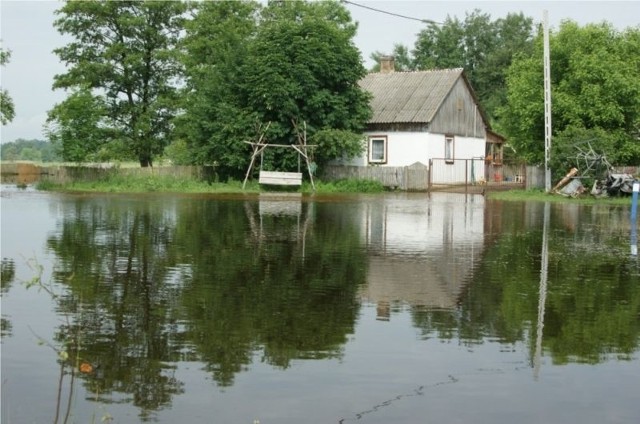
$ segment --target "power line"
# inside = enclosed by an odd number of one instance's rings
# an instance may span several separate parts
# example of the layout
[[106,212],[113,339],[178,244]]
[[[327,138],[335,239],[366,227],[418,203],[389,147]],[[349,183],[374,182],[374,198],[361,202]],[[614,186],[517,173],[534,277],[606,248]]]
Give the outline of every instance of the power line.
[[414,17],[408,16],[386,11],[368,6],[356,3],[346,0],[340,0],[344,3],[359,7],[380,13],[386,14],[392,16],[401,18],[420,22],[430,24],[443,25],[443,23],[438,22],[428,19],[422,19]]

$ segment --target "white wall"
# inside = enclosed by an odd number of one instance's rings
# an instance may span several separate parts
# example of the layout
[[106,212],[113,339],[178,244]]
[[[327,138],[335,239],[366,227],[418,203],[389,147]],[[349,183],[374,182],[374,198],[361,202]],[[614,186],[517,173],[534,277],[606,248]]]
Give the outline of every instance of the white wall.
[[[365,148],[361,156],[348,161],[343,160],[333,162],[336,164],[356,166],[368,166],[368,150],[367,145],[369,136],[387,136],[387,163],[376,166],[408,166],[418,162],[428,165],[430,158],[444,158],[445,152],[445,136],[441,134],[433,134],[421,132],[370,132],[365,134],[364,144]],[[454,147],[454,159],[471,159],[485,156],[485,139],[455,136]]]

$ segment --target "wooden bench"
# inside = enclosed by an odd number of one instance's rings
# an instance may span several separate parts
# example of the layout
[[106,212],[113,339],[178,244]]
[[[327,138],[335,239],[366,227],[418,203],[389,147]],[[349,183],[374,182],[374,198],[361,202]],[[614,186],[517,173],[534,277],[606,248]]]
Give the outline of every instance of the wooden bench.
[[298,172],[282,172],[264,171],[260,171],[259,178],[259,184],[272,185],[277,185],[298,186],[302,184],[302,173]]

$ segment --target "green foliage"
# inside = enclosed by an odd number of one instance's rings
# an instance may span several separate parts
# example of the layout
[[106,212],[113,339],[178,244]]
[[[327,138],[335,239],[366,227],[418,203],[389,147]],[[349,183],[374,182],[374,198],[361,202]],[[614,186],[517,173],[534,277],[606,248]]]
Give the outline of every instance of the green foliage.
[[94,96],[88,88],[83,88],[73,92],[62,102],[56,105],[49,111],[45,131],[52,143],[57,145],[63,160],[73,162],[91,161],[98,152],[108,144],[113,131],[108,129],[108,122],[106,118],[108,111],[105,99],[101,96]]
[[488,199],[515,202],[540,202],[567,203],[583,205],[598,205],[629,206],[631,203],[631,198],[627,197],[615,197],[597,198],[587,195],[578,198],[568,197],[547,193],[543,190],[539,189],[532,189],[528,190],[491,191],[487,192]]
[[351,158],[361,153],[364,148],[363,138],[361,134],[346,130],[332,129],[323,129],[313,133],[310,138],[309,143],[318,147],[313,148],[314,160],[322,164],[326,164],[329,160],[342,157],[347,158]]
[[170,160],[172,164],[177,165],[189,165],[191,162],[191,153],[186,142],[182,139],[175,139],[171,144],[166,147],[164,152],[166,158]]
[[[5,125],[13,120],[15,116],[15,111],[13,101],[8,92],[0,88],[0,124]],[[3,66],[8,63],[10,58],[11,52],[0,47],[0,66]]]
[[351,131],[361,131],[370,114],[369,97],[356,83],[367,73],[361,63],[361,57],[352,40],[356,28],[343,6],[333,2],[285,2],[272,4],[265,11],[255,40],[250,46],[248,59],[242,73],[247,77],[243,82],[243,90],[246,94],[248,105],[265,122],[269,121],[277,123],[271,136],[274,142],[285,143],[296,141],[291,128],[291,120],[304,121],[310,129],[337,129]]
[[241,181],[230,180],[225,183],[207,182],[188,177],[178,177],[171,175],[158,175],[152,174],[144,175],[132,174],[125,172],[112,172],[99,179],[90,181],[78,181],[62,184],[56,184],[49,180],[41,180],[37,185],[38,190],[55,191],[68,191],[114,193],[240,193],[261,191],[257,184],[248,184],[243,191]]
[[26,160],[48,162],[55,162],[60,160],[53,143],[41,140],[30,140],[18,139],[13,142],[3,143],[0,146],[0,156],[1,160],[6,161]]
[[[560,151],[569,152],[569,145],[580,141],[585,135],[596,139],[593,144],[594,150],[606,152],[609,162],[622,165],[640,163],[640,149],[638,141],[640,134],[640,80],[636,77],[640,66],[640,29],[634,29],[618,32],[606,23],[581,27],[570,21],[562,22],[559,31],[550,33],[550,41],[552,96],[552,117],[554,141],[561,144]],[[544,112],[542,35],[538,35],[533,53],[519,55],[509,70],[507,79],[508,102],[500,112],[501,128],[506,134],[520,155],[533,163],[541,163],[544,156]]]
[[344,179],[331,182],[325,182],[319,181],[315,182],[316,188],[316,192],[320,194],[325,193],[380,193],[385,191],[384,186],[378,181],[358,179]]
[[204,2],[197,4],[196,14],[192,20],[186,22],[186,35],[182,45],[185,52],[182,58],[185,67],[186,83],[182,100],[184,113],[175,120],[177,137],[186,140],[193,164],[214,164],[223,180],[231,176],[240,177],[247,164],[249,146],[243,142],[256,137],[254,130],[256,119],[250,112],[244,110],[244,104],[240,89],[240,83],[243,77],[241,70],[248,55],[248,43],[255,37],[259,4],[254,2]]
[[[392,54],[394,61],[394,71],[410,71],[415,70],[416,64],[408,49],[405,45],[395,42]],[[383,56],[388,55],[378,51],[376,51],[369,56],[374,61],[375,65],[369,70],[372,72],[380,72],[380,62]]]
[[[55,75],[54,88],[78,88],[100,93],[104,97],[103,108],[93,107],[92,115],[96,123],[103,123],[108,116],[107,128],[111,131],[107,140],[119,140],[125,142],[128,150],[146,167],[152,163],[153,157],[161,153],[171,134],[171,121],[177,108],[175,81],[179,74],[176,47],[186,6],[183,2],[162,2],[152,1],[130,2],[67,2],[56,13],[60,16],[54,25],[61,33],[72,37],[74,41],[54,51],[69,68],[65,74]],[[81,120],[74,106],[75,100],[61,103],[50,117],[51,121],[57,122],[62,130],[67,129],[72,120]],[[71,153],[73,157],[82,153],[82,149],[74,148]],[[94,141],[88,139],[90,152],[96,147]],[[75,145],[88,141],[76,138]],[[71,143],[70,138],[60,135],[62,140]],[[102,133],[96,137],[103,141]]]
[[[495,120],[497,108],[505,102],[506,96],[505,84],[506,72],[515,54],[529,52],[532,47],[532,19],[520,14],[509,14],[503,18],[492,21],[490,15],[476,9],[466,15],[464,20],[448,17],[442,25],[430,24],[418,34],[413,50],[410,55],[406,47],[396,43],[393,52],[398,70],[415,70],[457,68],[463,68],[489,117]],[[375,52],[372,58],[379,59],[381,53]],[[380,69],[376,64],[374,70]]]
[[[257,2],[205,2],[199,5],[197,15],[188,25],[184,44],[187,54],[184,58],[187,77],[187,93],[184,106],[185,113],[176,122],[178,134],[189,143],[194,163],[214,163],[222,177],[242,178],[250,157],[250,147],[243,141],[258,140],[263,127],[256,128],[256,123],[271,123],[264,142],[294,144],[299,141],[293,122],[301,126],[306,122],[310,140],[317,131],[340,130],[345,137],[320,136],[329,151],[325,153],[315,152],[318,165],[334,157],[340,146],[330,146],[325,143],[336,141],[348,145],[354,137],[349,132],[360,132],[370,113],[367,95],[356,84],[365,74],[359,53],[352,40],[356,28],[345,8],[337,2],[271,2],[263,9]],[[291,150],[265,151],[264,166],[269,169],[291,170],[297,162],[297,154]]]

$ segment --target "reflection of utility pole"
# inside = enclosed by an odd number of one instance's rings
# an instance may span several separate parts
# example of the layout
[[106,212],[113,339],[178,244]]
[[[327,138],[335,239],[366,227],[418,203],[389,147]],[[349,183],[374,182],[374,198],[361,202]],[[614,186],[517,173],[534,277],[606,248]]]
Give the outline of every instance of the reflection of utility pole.
[[637,215],[638,201],[638,197],[640,190],[640,181],[634,181],[632,190],[632,202],[630,222],[631,230],[631,255],[637,256],[638,252],[637,245]]
[[537,380],[539,375],[542,351],[542,339],[544,323],[545,306],[547,289],[548,267],[548,238],[550,214],[550,203],[545,201],[544,210],[543,237],[542,244],[541,263],[538,310],[536,344],[534,358],[534,379]]
[[544,9],[543,16],[543,36],[544,50],[543,54],[544,70],[544,99],[545,133],[545,191],[550,193],[551,187],[551,172],[549,167],[551,143],[551,130],[552,126],[551,121],[551,93],[550,70],[550,56],[548,18],[548,11]]

